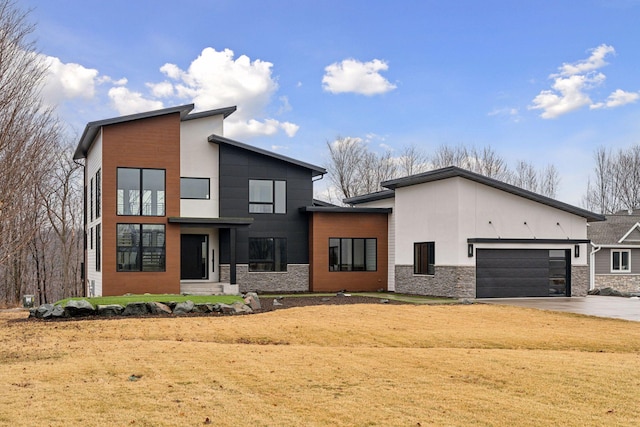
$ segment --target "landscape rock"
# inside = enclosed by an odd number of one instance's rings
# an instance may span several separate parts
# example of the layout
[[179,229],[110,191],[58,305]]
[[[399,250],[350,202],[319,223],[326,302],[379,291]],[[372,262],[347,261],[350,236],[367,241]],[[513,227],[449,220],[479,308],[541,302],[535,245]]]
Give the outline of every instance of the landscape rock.
[[171,308],[165,304],[164,303],[156,302],[148,302],[147,305],[150,313],[153,314],[171,314],[172,312]]
[[246,304],[250,306],[252,310],[260,310],[262,309],[260,301],[257,293],[253,292],[248,292],[245,296],[244,300]]
[[193,310],[195,305],[192,301],[188,300],[188,301],[177,303],[173,311],[173,314],[187,314],[193,312]]
[[238,301],[237,301],[232,304],[232,306],[235,314],[248,314],[253,313],[253,309],[250,306]]
[[273,301],[273,305],[274,307],[279,306],[283,306],[283,304],[282,303],[277,300],[279,299],[274,299]]
[[81,300],[72,300],[67,303],[65,307],[66,313],[71,317],[79,317],[93,315],[95,314],[95,309],[92,304],[87,301],[83,299]]
[[214,311],[214,304],[204,303],[198,303],[200,304],[195,304],[193,310],[191,310],[195,313],[209,313]]
[[129,316],[142,315],[149,314],[149,310],[147,304],[144,302],[133,302],[128,304],[125,308],[122,313],[123,316]]
[[218,303],[220,304],[216,304],[216,311],[221,313],[224,314],[232,314],[235,312],[234,308],[230,305],[222,303]]
[[105,305],[98,305],[96,309],[96,313],[100,316],[110,317],[113,316],[117,316],[121,315],[124,310],[124,306],[117,304],[109,304]]

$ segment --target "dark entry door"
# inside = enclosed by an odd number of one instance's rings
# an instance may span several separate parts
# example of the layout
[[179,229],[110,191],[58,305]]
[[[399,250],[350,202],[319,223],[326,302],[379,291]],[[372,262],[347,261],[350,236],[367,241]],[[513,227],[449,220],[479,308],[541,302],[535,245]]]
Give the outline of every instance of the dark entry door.
[[570,295],[570,259],[567,251],[563,250],[531,249],[478,249],[476,253],[476,298],[509,297],[530,297],[561,296]]
[[181,279],[208,279],[208,235],[181,234]]

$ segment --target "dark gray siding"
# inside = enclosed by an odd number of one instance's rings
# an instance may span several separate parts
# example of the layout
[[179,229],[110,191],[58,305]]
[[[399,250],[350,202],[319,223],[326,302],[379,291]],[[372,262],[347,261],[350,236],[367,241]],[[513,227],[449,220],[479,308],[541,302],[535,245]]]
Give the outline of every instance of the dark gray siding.
[[[595,253],[595,274],[612,274],[611,269],[611,251],[617,249],[604,248]],[[640,274],[640,248],[636,249],[631,249],[631,274]],[[621,251],[629,248],[620,248]],[[612,273],[615,274],[626,274],[624,273]]]
[[[308,217],[299,211],[300,207],[313,205],[313,193],[312,170],[300,166],[224,144],[220,144],[220,217],[251,217],[255,220],[250,227],[237,230],[237,263],[245,265],[248,261],[248,237],[283,237],[287,239],[287,263],[292,264],[308,264]],[[250,179],[286,180],[287,214],[261,214],[249,213],[249,203],[248,199]],[[229,230],[221,230],[220,263],[229,263]]]

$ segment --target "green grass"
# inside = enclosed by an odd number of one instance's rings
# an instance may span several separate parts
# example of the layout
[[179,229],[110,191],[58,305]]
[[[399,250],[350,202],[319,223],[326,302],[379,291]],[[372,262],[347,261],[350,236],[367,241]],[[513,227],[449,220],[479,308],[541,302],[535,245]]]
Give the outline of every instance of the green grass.
[[[390,292],[345,292],[348,294],[354,296],[359,296],[393,300],[407,302],[417,304],[436,304],[459,303],[458,299],[425,296],[401,294]],[[282,297],[286,298],[305,297],[313,296],[314,297],[328,297],[335,296],[337,293],[297,293],[293,294],[260,294],[259,298],[269,298]]]
[[119,304],[125,307],[128,303],[139,302],[184,302],[189,300],[196,304],[201,303],[218,303],[231,304],[237,301],[242,301],[242,297],[229,295],[207,295],[203,296],[197,295],[156,294],[146,294],[142,295],[131,295],[119,296],[97,297],[88,298],[76,297],[61,300],[54,303],[64,306],[71,300],[86,300],[91,303],[95,308],[98,305]]

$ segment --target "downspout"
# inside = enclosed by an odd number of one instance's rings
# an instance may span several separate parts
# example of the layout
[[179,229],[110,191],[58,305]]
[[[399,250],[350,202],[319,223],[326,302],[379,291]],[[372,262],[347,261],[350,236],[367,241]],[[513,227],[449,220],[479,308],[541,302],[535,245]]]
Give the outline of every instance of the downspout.
[[595,289],[595,254],[602,249],[602,248],[603,247],[594,245],[593,242],[589,242],[593,248],[591,252],[590,253],[590,281],[589,290],[591,290]]

